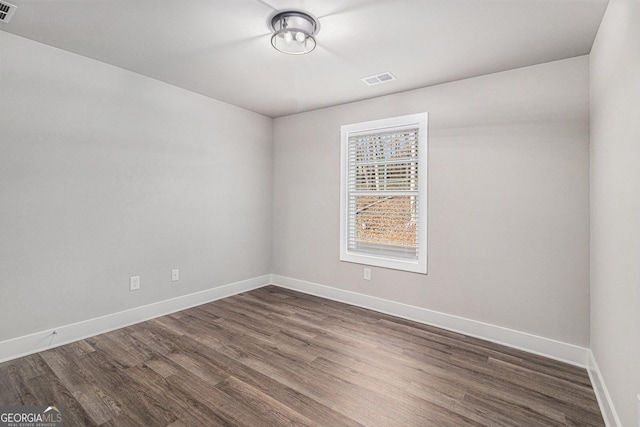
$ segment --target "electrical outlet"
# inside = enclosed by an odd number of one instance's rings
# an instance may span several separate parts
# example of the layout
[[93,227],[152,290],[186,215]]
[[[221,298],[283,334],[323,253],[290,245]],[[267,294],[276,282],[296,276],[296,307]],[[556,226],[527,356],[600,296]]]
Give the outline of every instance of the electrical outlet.
[[638,427],[640,427],[640,393],[638,394],[637,395],[637,421]]
[[369,268],[364,268],[364,280],[371,280],[371,269]]
[[140,276],[134,276],[130,277],[130,291],[139,290],[140,288]]
[[179,269],[173,269],[171,273],[171,280],[174,282],[179,280]]

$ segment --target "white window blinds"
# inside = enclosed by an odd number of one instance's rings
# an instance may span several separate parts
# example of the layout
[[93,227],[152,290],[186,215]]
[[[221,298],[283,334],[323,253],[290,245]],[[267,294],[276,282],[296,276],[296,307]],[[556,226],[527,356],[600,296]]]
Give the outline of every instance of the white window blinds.
[[417,128],[349,136],[349,199],[348,218],[349,225],[348,248],[352,250],[407,257],[417,259],[418,184],[419,154]]
[[[421,263],[421,256],[426,249],[426,221],[421,221],[422,209],[427,206],[421,199],[427,195],[421,188],[426,182],[426,161],[422,161],[422,156],[426,156],[426,134],[426,114],[422,114],[424,124],[415,121],[397,126],[366,129],[366,124],[350,125],[351,131],[343,129],[343,176],[343,233],[344,254],[368,256],[369,260],[354,261],[375,265],[390,266],[384,262],[380,263],[371,260],[386,258],[412,264],[424,264],[424,268],[417,268],[426,272],[426,253]],[[390,268],[400,268],[396,263]],[[401,269],[416,270],[410,267]]]

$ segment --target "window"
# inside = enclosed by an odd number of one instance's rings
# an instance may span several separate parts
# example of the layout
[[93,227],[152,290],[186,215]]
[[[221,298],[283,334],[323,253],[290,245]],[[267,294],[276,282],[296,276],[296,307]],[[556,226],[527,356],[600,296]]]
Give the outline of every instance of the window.
[[422,273],[427,273],[427,192],[427,113],[412,115],[341,126],[341,239],[340,260],[345,261]]

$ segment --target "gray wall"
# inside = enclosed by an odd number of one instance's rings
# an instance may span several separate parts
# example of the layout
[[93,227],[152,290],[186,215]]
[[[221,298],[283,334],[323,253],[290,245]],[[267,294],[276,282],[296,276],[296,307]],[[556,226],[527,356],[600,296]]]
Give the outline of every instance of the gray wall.
[[[275,119],[274,132],[273,273],[452,314],[586,347],[589,341],[589,106],[588,57],[570,59]],[[429,141],[428,276],[373,267],[371,282],[363,281],[363,266],[339,261],[340,125],[425,111],[429,112]]]
[[636,411],[640,411],[636,396],[640,391],[640,128],[640,0],[611,0],[590,55],[591,91],[591,340],[592,350],[623,426],[634,426],[638,423]]
[[[535,66],[272,120],[126,71],[1,32],[0,103],[3,134],[0,149],[0,256],[2,267],[0,310],[0,341],[269,273],[323,284],[435,310],[583,346],[589,346],[588,227],[588,60],[584,57]],[[423,111],[430,112],[429,229],[429,275],[424,275],[374,268],[371,282],[362,281],[362,266],[339,262],[339,125]],[[128,292],[128,276],[142,275],[142,291]],[[170,269],[181,269],[181,281],[170,283]]]
[[[107,65],[0,31],[0,237],[0,341],[269,273],[270,265],[272,119]],[[135,292],[128,291],[128,277],[141,274],[142,290]],[[170,283],[170,269],[179,268],[182,276],[178,283]]]

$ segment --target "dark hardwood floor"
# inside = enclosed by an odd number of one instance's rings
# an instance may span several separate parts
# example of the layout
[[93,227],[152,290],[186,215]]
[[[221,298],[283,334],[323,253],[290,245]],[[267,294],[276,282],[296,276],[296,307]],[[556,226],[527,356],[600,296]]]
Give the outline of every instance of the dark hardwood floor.
[[63,409],[65,426],[276,426],[284,425],[361,426],[604,426],[587,373],[583,369],[477,339],[344,304],[270,286],[0,364],[0,406],[55,405]]

